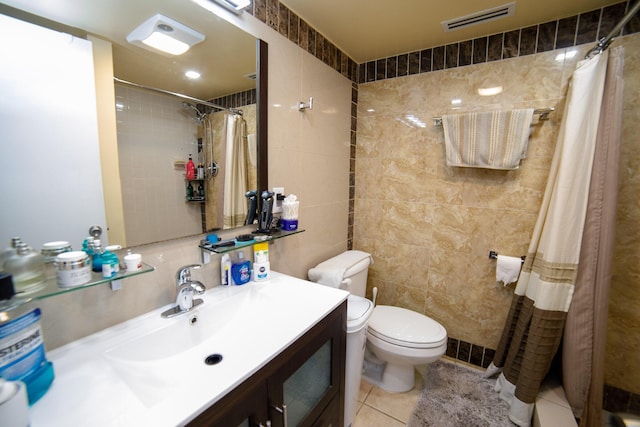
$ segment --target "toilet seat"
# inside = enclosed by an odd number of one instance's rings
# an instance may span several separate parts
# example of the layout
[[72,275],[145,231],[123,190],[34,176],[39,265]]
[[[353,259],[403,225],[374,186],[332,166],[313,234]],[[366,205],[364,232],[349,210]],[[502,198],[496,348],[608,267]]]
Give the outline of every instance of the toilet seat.
[[447,344],[447,334],[445,328],[433,319],[419,313],[399,307],[379,305],[374,309],[368,325],[368,332],[373,336],[392,344],[404,347],[426,349],[440,347]]

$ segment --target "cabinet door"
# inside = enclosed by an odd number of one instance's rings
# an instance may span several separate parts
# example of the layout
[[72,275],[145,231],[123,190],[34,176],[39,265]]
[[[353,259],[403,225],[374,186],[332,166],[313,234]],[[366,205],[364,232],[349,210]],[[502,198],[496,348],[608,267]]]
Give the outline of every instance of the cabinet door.
[[[340,403],[342,394],[344,370],[344,321],[342,317],[336,317],[323,328],[316,328],[310,333],[304,336],[306,340],[296,352],[292,352],[289,361],[271,377],[268,383],[271,417],[275,426],[285,426],[289,427],[314,425],[321,419],[331,420],[341,419],[340,415],[344,408]],[[327,423],[323,422],[317,425],[339,425],[332,422]],[[338,404],[330,405],[335,400]],[[328,414],[328,410],[335,413]]]
[[210,408],[189,424],[190,427],[198,426],[243,427],[263,427],[267,425],[268,416],[267,395],[267,386],[266,381],[251,381],[251,379],[246,381],[227,395],[220,401]]

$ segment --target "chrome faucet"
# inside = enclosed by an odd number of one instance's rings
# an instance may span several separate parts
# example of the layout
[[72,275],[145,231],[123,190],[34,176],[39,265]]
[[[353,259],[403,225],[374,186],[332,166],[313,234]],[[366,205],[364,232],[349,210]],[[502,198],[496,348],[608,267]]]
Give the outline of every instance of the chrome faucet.
[[199,298],[194,299],[194,295],[202,295],[207,288],[199,281],[191,279],[191,270],[201,268],[201,264],[193,264],[191,265],[183,266],[176,272],[176,288],[177,286],[176,302],[175,306],[161,314],[161,317],[170,318],[192,310],[195,307],[203,303],[203,300]]

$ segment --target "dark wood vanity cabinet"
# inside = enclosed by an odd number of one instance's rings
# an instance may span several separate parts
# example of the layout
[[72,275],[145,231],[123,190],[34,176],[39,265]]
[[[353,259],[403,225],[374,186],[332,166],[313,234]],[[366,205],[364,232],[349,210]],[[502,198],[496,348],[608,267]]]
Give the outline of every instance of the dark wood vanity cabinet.
[[271,425],[273,427],[287,426],[342,427],[344,423],[344,380],[346,341],[346,301],[345,301],[265,366],[192,421],[188,426],[216,426],[225,427],[248,426],[254,427]]

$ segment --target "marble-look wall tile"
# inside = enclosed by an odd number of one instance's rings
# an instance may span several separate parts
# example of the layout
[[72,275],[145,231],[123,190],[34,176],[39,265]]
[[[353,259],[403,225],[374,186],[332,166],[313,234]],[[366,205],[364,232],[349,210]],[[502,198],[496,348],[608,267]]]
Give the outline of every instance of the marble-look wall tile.
[[502,59],[503,45],[504,34],[497,34],[495,35],[489,36],[488,41],[487,61],[497,61]]
[[596,41],[597,39],[599,20],[600,22],[600,10],[597,10],[585,13],[579,15],[579,20],[576,38],[576,44],[592,43]]
[[[540,122],[532,127],[529,152],[520,169],[513,171],[486,171],[469,168],[450,168],[445,165],[442,129],[433,127],[430,118],[450,111],[452,98],[462,98],[461,111],[485,108],[561,106],[565,89],[563,77],[567,65],[555,60],[556,51],[447,69],[440,73],[422,73],[360,85],[358,93],[358,126],[355,175],[356,184],[353,239],[354,248],[371,252],[374,260],[368,285],[369,295],[373,286],[379,287],[379,303],[397,305],[425,313],[442,322],[452,337],[487,348],[496,348],[514,289],[495,284],[495,263],[488,259],[488,250],[520,256],[526,253],[541,201],[559,126],[557,121]],[[476,88],[503,85],[503,93],[494,97],[480,97]],[[444,52],[434,48],[434,68],[445,64]],[[502,56],[503,42],[500,34],[498,52]]]
[[487,53],[488,37],[478,38],[473,40],[473,64],[478,64],[486,62],[487,58]]
[[555,45],[555,38],[557,25],[557,21],[553,21],[538,25],[538,36],[536,52],[538,53],[548,51],[553,49]]
[[521,30],[520,45],[519,51],[521,56],[534,54],[536,51],[537,38],[538,30],[538,26],[531,26]]
[[464,66],[472,64],[473,43],[471,40],[467,40],[460,43],[458,66]]
[[555,49],[574,46],[575,44],[577,21],[578,21],[577,16],[570,17],[558,21]]

